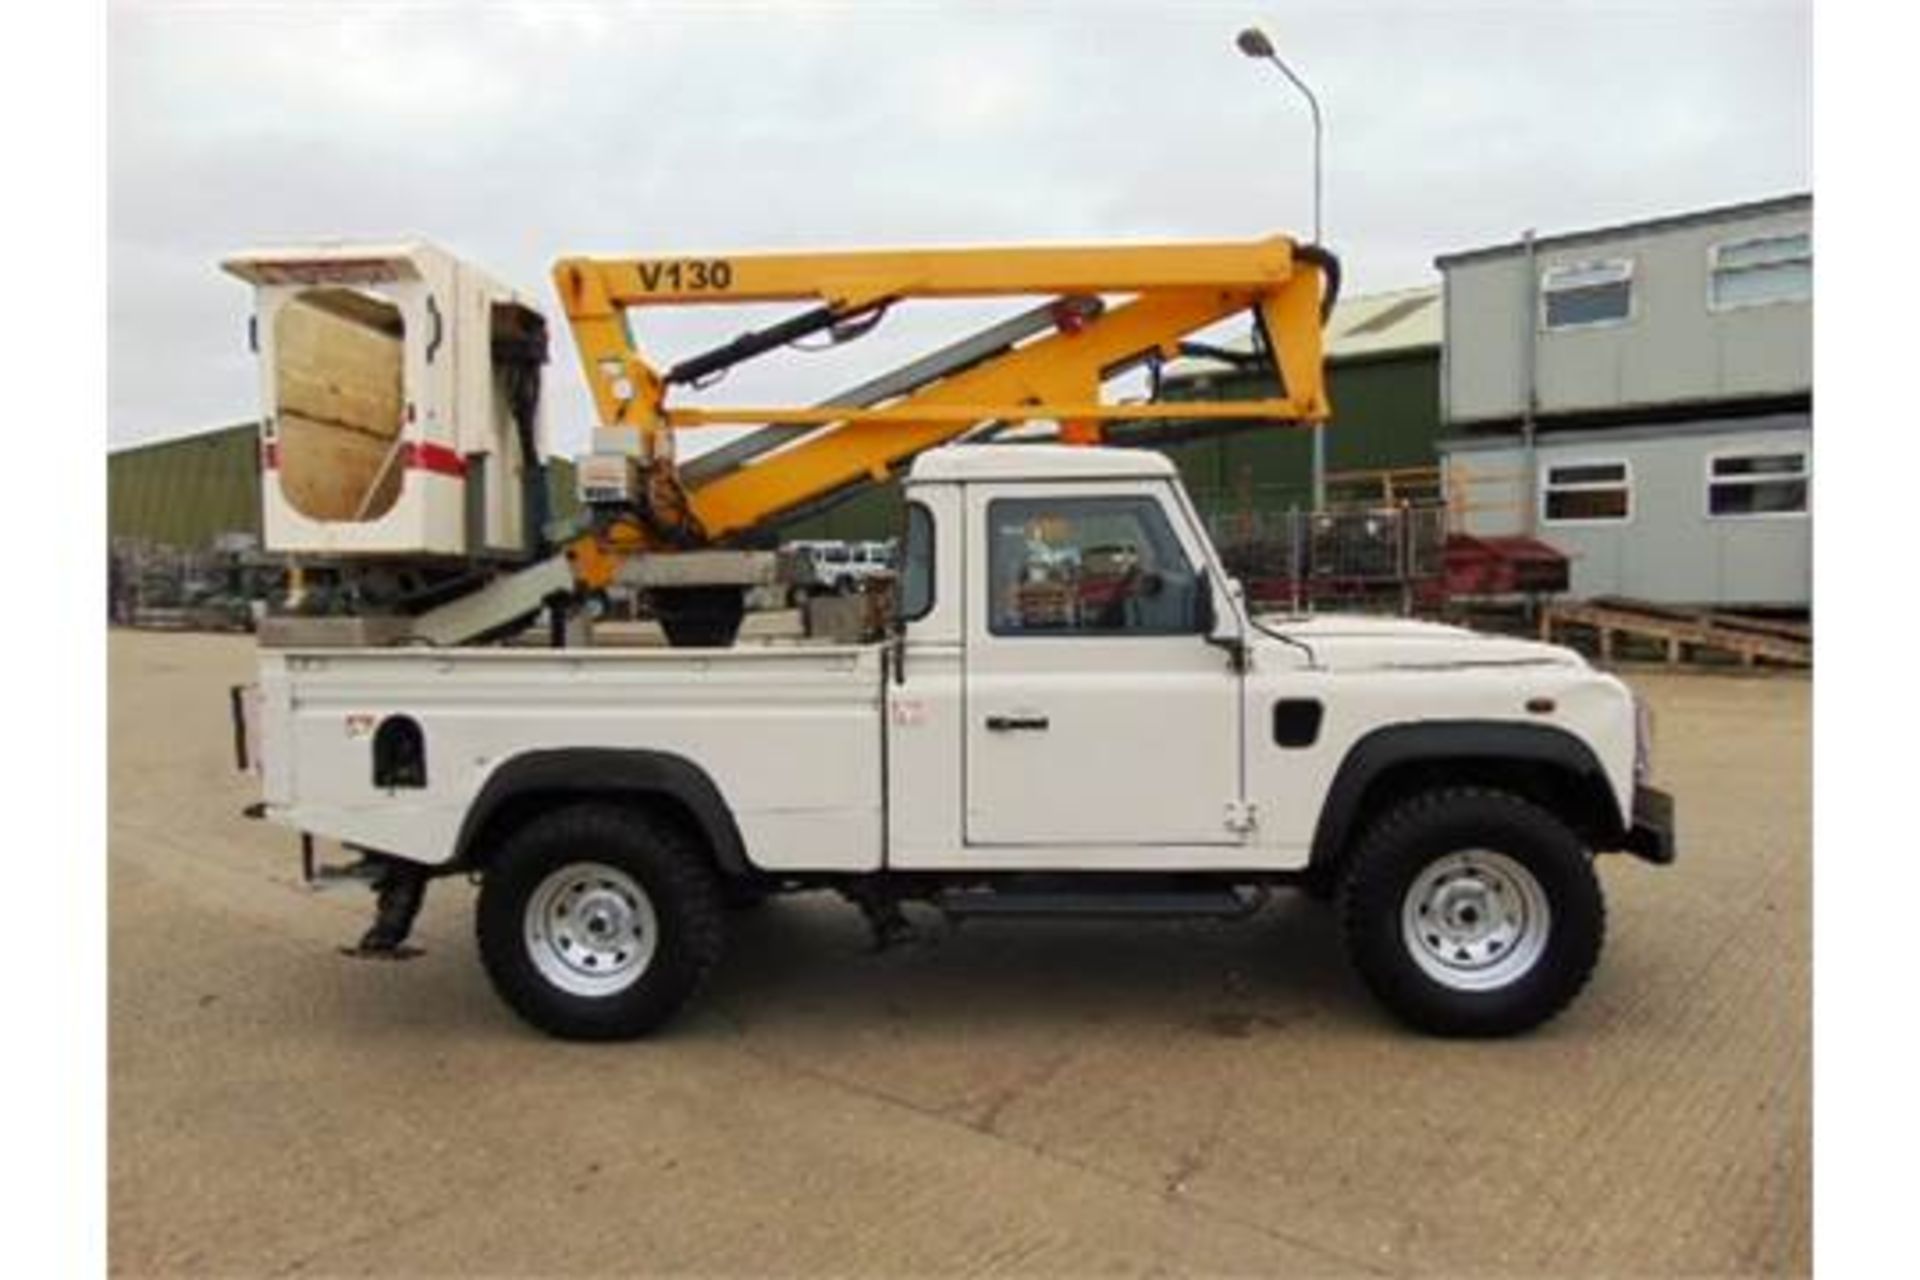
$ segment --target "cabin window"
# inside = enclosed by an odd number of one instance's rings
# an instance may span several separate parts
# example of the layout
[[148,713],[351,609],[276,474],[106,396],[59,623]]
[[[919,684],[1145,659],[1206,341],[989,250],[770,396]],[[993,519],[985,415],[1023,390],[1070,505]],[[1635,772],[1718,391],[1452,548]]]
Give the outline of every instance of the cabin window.
[[1623,323],[1630,318],[1632,306],[1632,264],[1625,259],[1550,267],[1543,272],[1541,280],[1543,327],[1548,330],[1574,329]]
[[1779,302],[1803,302],[1812,299],[1812,260],[1811,237],[1807,231],[1751,238],[1717,245],[1710,251],[1709,306],[1713,311]]
[[1805,451],[1780,451],[1718,455],[1708,459],[1707,513],[1710,518],[1730,518],[1803,515],[1808,509],[1810,478]]
[[906,506],[906,527],[900,593],[900,619],[908,622],[918,620],[931,611],[934,601],[934,525],[931,512],[923,503],[911,502]]
[[1161,505],[1146,497],[1102,497],[1096,498],[998,499],[989,503],[989,621],[992,634],[1003,636],[1064,635],[1186,634],[1199,631],[1198,595],[1205,583],[1180,545]]
[[1544,467],[1541,495],[1541,516],[1544,523],[1556,524],[1623,522],[1631,517],[1631,477],[1628,464],[1620,459],[1549,464]]

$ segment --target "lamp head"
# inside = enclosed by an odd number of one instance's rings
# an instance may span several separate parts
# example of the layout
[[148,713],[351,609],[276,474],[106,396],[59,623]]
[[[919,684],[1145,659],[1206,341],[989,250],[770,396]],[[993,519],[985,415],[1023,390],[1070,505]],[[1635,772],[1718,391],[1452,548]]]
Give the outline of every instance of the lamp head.
[[1275,56],[1275,49],[1267,35],[1257,27],[1249,27],[1239,32],[1235,41],[1241,52],[1250,58],[1271,58]]

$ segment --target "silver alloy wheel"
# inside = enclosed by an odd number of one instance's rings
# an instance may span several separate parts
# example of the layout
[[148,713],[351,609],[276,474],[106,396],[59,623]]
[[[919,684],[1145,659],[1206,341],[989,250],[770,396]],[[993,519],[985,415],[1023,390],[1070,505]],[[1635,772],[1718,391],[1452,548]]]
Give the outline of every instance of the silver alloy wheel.
[[523,917],[523,936],[529,958],[543,977],[559,989],[577,996],[607,997],[628,989],[645,972],[658,949],[659,920],[647,891],[631,874],[618,868],[597,862],[570,863],[544,878],[528,898]]
[[1512,984],[1532,969],[1546,948],[1553,921],[1545,890],[1531,871],[1510,856],[1487,850],[1465,850],[1434,859],[1413,881],[1404,896],[1401,917],[1404,944],[1417,966],[1434,981],[1458,991],[1490,991]]

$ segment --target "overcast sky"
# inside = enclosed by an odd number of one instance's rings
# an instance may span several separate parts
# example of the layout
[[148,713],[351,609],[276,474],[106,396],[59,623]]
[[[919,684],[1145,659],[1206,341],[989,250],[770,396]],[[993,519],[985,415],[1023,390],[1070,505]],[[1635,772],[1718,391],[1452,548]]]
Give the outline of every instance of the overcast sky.
[[[790,4],[280,3],[114,3],[109,21],[110,445],[179,434],[254,416],[258,389],[244,336],[250,293],[215,266],[232,249],[321,237],[433,239],[550,303],[547,267],[562,254],[1029,241],[1243,237],[1311,229],[1311,135],[1305,106],[1274,68],[1247,61],[1231,45],[1239,27],[1258,21],[1319,94],[1327,117],[1326,232],[1358,293],[1434,282],[1434,255],[1514,238],[1810,188],[1810,17],[1805,3],[1264,3]],[[739,403],[813,399],[958,331],[939,309],[895,317],[869,338],[829,357],[794,356],[738,373],[709,398]],[[552,379],[553,444],[565,453],[584,445],[589,405],[562,325]],[[699,317],[642,332],[670,356],[739,326]]]

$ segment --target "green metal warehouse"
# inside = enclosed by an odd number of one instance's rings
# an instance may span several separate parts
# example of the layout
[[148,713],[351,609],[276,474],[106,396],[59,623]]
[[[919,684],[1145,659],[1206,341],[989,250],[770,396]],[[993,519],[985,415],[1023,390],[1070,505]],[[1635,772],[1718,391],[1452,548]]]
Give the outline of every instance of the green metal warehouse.
[[258,536],[260,524],[260,472],[257,425],[247,422],[176,438],[123,448],[108,455],[109,536],[192,550],[204,549],[225,533],[246,533]]
[[[1382,496],[1389,480],[1431,490],[1436,486],[1441,312],[1438,286],[1357,297],[1338,305],[1327,327],[1326,354],[1333,417],[1325,428],[1329,498]],[[1312,506],[1312,443],[1310,431],[1257,424],[1233,432],[1213,432],[1166,447],[1203,512],[1305,510]],[[1170,399],[1202,393],[1223,398],[1257,398],[1276,394],[1270,377],[1209,360],[1184,360],[1169,368],[1163,393]],[[1137,427],[1115,438],[1135,439],[1143,430]]]

